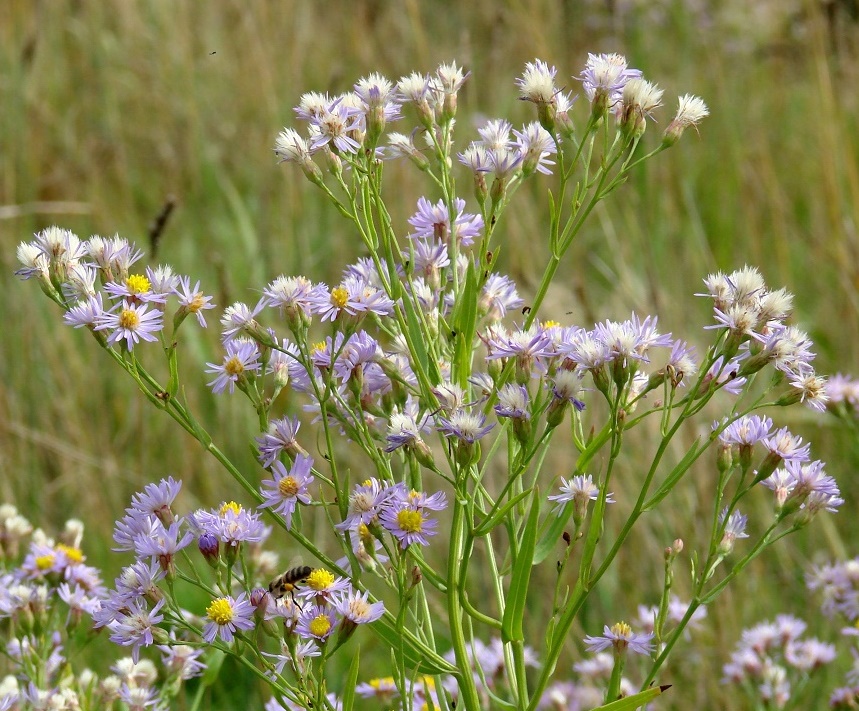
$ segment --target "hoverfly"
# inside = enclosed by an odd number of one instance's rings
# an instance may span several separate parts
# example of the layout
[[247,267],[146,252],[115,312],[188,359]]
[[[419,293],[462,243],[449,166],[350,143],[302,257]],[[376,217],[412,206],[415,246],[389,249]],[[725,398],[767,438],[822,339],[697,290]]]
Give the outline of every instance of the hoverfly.
[[311,573],[313,569],[309,566],[297,566],[286,571],[274,579],[269,584],[268,589],[270,593],[275,600],[282,598],[288,593],[292,596],[294,603],[294,592],[299,583],[303,582]]

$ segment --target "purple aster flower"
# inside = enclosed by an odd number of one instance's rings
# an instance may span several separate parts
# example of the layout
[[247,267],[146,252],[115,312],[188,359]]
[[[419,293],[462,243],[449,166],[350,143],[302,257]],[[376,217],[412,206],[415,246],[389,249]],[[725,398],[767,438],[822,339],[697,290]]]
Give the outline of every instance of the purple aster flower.
[[155,597],[160,594],[158,583],[166,577],[166,573],[155,559],[148,562],[138,561],[131,565],[124,568],[115,580],[116,595],[118,599],[130,599],[147,596]]
[[312,571],[295,594],[298,599],[311,601],[318,605],[328,605],[341,595],[351,593],[352,585],[348,579],[337,576],[322,568],[317,568]]
[[536,324],[527,330],[516,330],[504,335],[490,335],[487,341],[488,354],[487,360],[502,358],[514,358],[516,362],[516,380],[520,383],[527,382],[534,368],[541,372],[545,372],[546,368],[545,361],[555,355],[555,346],[551,338],[541,326]]
[[169,525],[176,519],[170,507],[181,489],[182,482],[174,480],[172,476],[162,480],[157,484],[147,484],[142,493],[135,493],[132,497],[130,513],[138,513],[143,516],[153,516],[159,519],[164,525]]
[[407,502],[398,498],[394,498],[389,501],[380,514],[379,521],[384,528],[397,538],[402,549],[406,549],[410,545],[414,543],[425,546],[429,544],[428,537],[436,534],[437,521],[426,517],[423,509],[413,509]]
[[775,496],[777,509],[781,510],[790,494],[795,486],[795,478],[786,469],[782,468],[775,471],[772,475],[761,481],[763,486],[772,490]]
[[199,325],[206,329],[207,324],[202,311],[216,307],[211,302],[213,297],[204,295],[200,288],[200,284],[199,279],[191,289],[189,276],[184,276],[179,278],[177,292],[179,303],[179,310],[176,316],[182,318],[189,313],[195,315]]
[[[560,494],[550,495],[547,499],[558,502],[552,511],[560,515],[566,503],[571,501],[575,503],[576,515],[583,519],[589,501],[597,501],[601,489],[594,483],[591,475],[575,475],[569,480],[561,478]],[[606,498],[606,503],[615,503],[612,497],[613,493],[607,493]]]
[[724,356],[719,356],[714,362],[705,377],[703,383],[703,387],[707,387],[713,381],[727,392],[734,395],[739,395],[748,380],[744,377],[737,377],[741,367],[741,361],[736,358],[729,361],[724,365]]
[[325,112],[327,106],[331,105],[332,99],[328,94],[323,94],[319,92],[307,92],[300,97],[300,103],[294,110],[298,118],[304,121],[309,121],[314,117],[320,115]]
[[412,242],[414,267],[415,273],[423,276],[429,285],[437,289],[442,286],[442,273],[450,264],[450,258],[448,252],[447,245],[442,242],[430,239],[415,238]]
[[94,235],[84,245],[86,252],[103,272],[107,282],[123,278],[127,275],[131,266],[143,257],[143,252],[133,244],[117,235],[111,238],[104,238]]
[[340,354],[334,366],[335,375],[344,383],[356,378],[363,378],[365,368],[374,362],[383,353],[377,341],[365,331],[361,330],[351,336],[342,348],[338,348]]
[[568,334],[556,347],[557,351],[568,360],[586,370],[595,373],[603,368],[606,363],[610,362],[612,355],[608,346],[596,336],[595,332],[578,329]]
[[385,610],[384,603],[380,601],[372,603],[369,602],[369,592],[362,592],[351,591],[335,599],[333,606],[336,611],[343,619],[355,625],[366,624],[377,620],[383,616]]
[[85,613],[91,616],[101,607],[100,598],[92,595],[86,588],[75,583],[73,588],[66,582],[60,584],[57,590],[58,597],[64,601],[69,607],[69,612],[66,622],[68,628],[72,619],[78,619]]
[[792,435],[785,426],[773,434],[762,440],[762,444],[770,452],[770,456],[779,461],[795,461],[804,462],[809,460],[810,454],[810,444],[806,443],[804,445],[802,437]]
[[374,111],[379,111],[383,117],[382,126],[386,123],[402,117],[399,102],[399,95],[392,82],[380,74],[375,72],[360,79],[353,87],[355,94],[361,99],[368,125],[371,123],[370,118]]
[[222,333],[222,340],[227,343],[241,335],[245,335],[256,339],[262,331],[261,325],[257,322],[255,317],[259,314],[264,305],[262,299],[252,310],[246,303],[236,302],[225,309],[221,317]]
[[281,162],[292,162],[296,163],[304,168],[309,168],[312,172],[312,159],[310,150],[308,140],[303,137],[293,128],[284,128],[278,135],[275,140],[274,152]]
[[305,639],[314,639],[321,643],[328,638],[337,626],[337,618],[332,608],[320,605],[313,605],[305,608],[301,613],[295,631],[299,636]]
[[164,707],[161,704],[159,690],[153,687],[143,686],[123,682],[118,693],[119,699],[125,704],[129,711],[145,711],[148,707],[158,711]]
[[576,411],[581,412],[586,408],[585,402],[580,399],[583,391],[582,382],[583,372],[579,370],[570,370],[566,368],[560,368],[554,373],[554,378],[548,381],[546,385],[552,389],[552,399],[546,412],[547,424],[554,427],[562,422],[568,404],[572,404]]
[[722,539],[719,544],[719,551],[724,555],[730,553],[733,549],[736,540],[750,537],[745,531],[748,521],[748,517],[735,510],[725,519],[727,508],[720,513],[719,520],[723,527]]
[[76,263],[69,265],[66,277],[67,280],[61,284],[61,290],[67,302],[74,302],[86,299],[96,295],[97,291],[95,283],[99,273],[97,269],[94,265],[87,263]]
[[174,273],[172,268],[168,265],[160,265],[156,268],[146,267],[146,276],[150,283],[150,287],[153,294],[168,295],[178,294],[178,290],[180,283],[180,277]]
[[349,506],[347,518],[335,527],[339,530],[352,530],[362,523],[368,525],[376,520],[381,510],[393,493],[395,489],[386,486],[380,481],[371,477],[362,484],[356,486],[349,499]]
[[120,299],[131,304],[153,303],[162,305],[167,302],[168,293],[153,293],[151,280],[146,276],[138,274],[130,274],[121,282],[109,282],[105,284],[105,290],[112,299]]
[[816,375],[812,370],[800,373],[791,374],[788,379],[793,392],[789,395],[785,396],[787,400],[804,402],[808,406],[820,412],[825,411],[828,398],[826,391],[826,377]]
[[451,241],[451,231],[456,240],[463,246],[468,246],[472,244],[475,238],[480,236],[484,227],[482,216],[464,212],[466,202],[458,197],[454,201],[455,218],[453,232],[450,226],[450,213],[447,205],[441,199],[433,206],[426,198],[420,197],[417,204],[419,210],[407,221],[415,228],[415,232],[409,235],[410,238],[430,238],[448,245]]
[[452,412],[447,418],[439,417],[438,431],[450,438],[455,438],[468,444],[472,444],[486,435],[493,428],[495,424],[485,425],[486,417],[481,413],[473,413],[463,409],[459,409]]
[[136,664],[139,660],[140,646],[151,646],[154,642],[152,629],[163,620],[163,615],[157,614],[165,603],[165,599],[161,599],[150,611],[140,600],[131,601],[127,611],[119,612],[112,623],[108,625],[111,632],[110,640],[124,646],[132,646],[132,658]]
[[801,671],[808,672],[832,662],[836,656],[836,650],[834,645],[823,643],[814,638],[805,640],[798,640],[787,644],[785,648],[785,661],[791,666]]
[[600,652],[613,647],[616,654],[624,654],[627,649],[638,654],[647,655],[653,651],[653,633],[634,633],[629,625],[624,622],[619,622],[612,626],[604,625],[604,636],[586,636],[584,641],[589,652]]
[[46,283],[50,281],[50,259],[35,242],[20,242],[15,253],[18,260],[23,266],[19,269],[15,271],[15,274],[25,280],[35,278],[40,279]]
[[41,250],[49,259],[53,265],[63,264],[68,265],[78,262],[86,253],[85,246],[75,234],[69,230],[63,229],[56,226],[51,226],[35,234],[33,244]]
[[151,536],[138,535],[134,540],[135,551],[139,557],[152,556],[153,560],[157,560],[165,571],[172,570],[173,559],[176,553],[190,544],[194,538],[194,534],[190,531],[186,531],[180,539],[182,520],[176,520],[166,528],[159,522],[153,529]]
[[203,522],[204,530],[213,533],[225,544],[235,548],[244,541],[251,542],[260,542],[268,536],[269,531],[260,519],[260,515],[245,509],[237,503],[230,501],[223,504],[216,514],[200,515],[206,512],[196,512],[195,517],[197,524]]
[[134,345],[141,340],[150,341],[158,341],[156,333],[163,329],[163,312],[157,309],[149,310],[149,304],[134,304],[127,301],[123,301],[112,309],[103,313],[100,321],[94,330],[111,330],[106,343],[112,345],[124,339],[128,350],[132,350]]
[[844,499],[837,495],[831,495],[821,491],[814,491],[808,495],[803,504],[802,508],[807,518],[811,518],[821,511],[826,511],[834,514],[845,502]]
[[756,415],[748,415],[740,418],[726,427],[719,436],[719,440],[725,444],[730,445],[750,446],[767,438],[771,431],[774,422],[768,417],[763,417]]
[[482,139],[482,143],[486,150],[490,152],[496,151],[500,149],[505,150],[514,148],[514,144],[510,136],[512,128],[512,124],[504,119],[491,119],[486,122],[478,131]]
[[550,67],[546,62],[537,59],[533,62],[527,62],[522,76],[516,79],[514,83],[520,90],[520,99],[538,104],[554,104],[556,95],[558,91],[555,87],[554,82],[557,71],[554,66]]
[[459,90],[471,73],[470,71],[464,73],[462,69],[457,66],[455,62],[447,64],[443,63],[439,65],[436,71],[437,89],[445,94],[451,95],[455,95]]
[[236,630],[250,630],[254,628],[253,615],[255,610],[247,598],[247,594],[243,592],[236,598],[229,596],[214,599],[206,609],[207,621],[203,630],[203,639],[211,644],[217,636],[226,643],[232,643]]
[[361,316],[367,313],[373,313],[377,315],[389,315],[393,310],[393,302],[381,291],[358,277],[349,276],[341,284],[333,289],[313,295],[310,308],[312,313],[320,314],[322,321],[334,321],[344,312],[350,316]]
[[426,447],[420,433],[426,430],[428,421],[427,415],[420,419],[420,425],[413,415],[406,412],[394,412],[390,417],[385,450],[388,454],[401,447],[410,450]]
[[503,181],[515,170],[519,167],[523,160],[523,154],[519,151],[518,147],[498,147],[487,150],[487,157],[497,181]]
[[316,478],[310,473],[313,465],[313,459],[306,455],[298,454],[292,467],[289,472],[280,461],[274,461],[271,467],[273,478],[264,480],[261,484],[260,490],[266,500],[258,508],[271,507],[273,511],[282,515],[285,521],[287,529],[291,528],[291,519],[298,502],[307,505],[311,503],[311,497],[308,491],[309,486]]
[[246,377],[245,373],[259,371],[261,367],[259,349],[254,341],[241,339],[227,341],[225,345],[226,353],[221,364],[207,362],[208,368],[204,371],[211,374],[216,374],[216,378],[208,383],[215,395],[221,393],[229,388],[229,393],[233,393],[237,382]]
[[527,177],[536,171],[549,176],[551,172],[548,166],[555,165],[553,161],[549,160],[549,156],[557,152],[556,145],[550,133],[537,122],[533,122],[525,126],[522,132],[514,130],[513,132],[516,137],[516,147],[521,156],[523,176]]
[[501,418],[506,417],[521,420],[530,420],[529,406],[530,398],[528,391],[523,385],[519,385],[512,383],[506,383],[498,393],[498,403],[494,408],[497,416]]
[[269,468],[278,458],[282,451],[293,457],[299,454],[306,454],[306,452],[297,441],[297,434],[301,425],[297,417],[283,418],[271,421],[268,432],[256,438],[259,450],[259,460],[264,468]]
[[111,549],[117,552],[135,550],[137,537],[151,538],[163,525],[153,516],[143,516],[131,509],[127,509],[126,515],[115,523],[113,538],[118,547]]
[[312,302],[326,292],[325,286],[321,284],[314,284],[304,276],[288,277],[281,275],[267,286],[263,291],[264,297],[260,303],[280,309],[289,324],[309,323]]
[[493,166],[490,156],[490,152],[482,142],[472,142],[465,151],[457,154],[459,161],[477,175],[487,173],[493,171]]
[[67,324],[77,328],[85,326],[94,329],[101,323],[105,315],[103,304],[102,294],[98,292],[95,296],[91,296],[79,302],[70,308],[63,316],[63,321]]
[[317,113],[308,117],[311,128],[315,130],[310,143],[310,151],[313,153],[326,146],[339,153],[357,153],[360,148],[360,143],[352,136],[362,131],[364,122],[361,110],[355,107],[349,106],[343,95]]
[[206,650],[202,648],[196,648],[171,640],[170,644],[156,645],[162,654],[162,662],[168,674],[182,680],[186,680],[196,677],[201,676],[208,666],[199,659]]
[[838,496],[840,492],[834,478],[824,473],[824,462],[817,460],[807,463],[795,461],[785,461],[784,467],[788,474],[793,478],[794,486],[792,490],[792,497],[801,500],[810,494],[816,492],[831,496]]
[[621,99],[624,86],[630,79],[642,77],[642,71],[635,69],[629,69],[626,58],[618,54],[589,54],[585,69],[581,73],[583,88],[588,100],[602,109],[612,106]]

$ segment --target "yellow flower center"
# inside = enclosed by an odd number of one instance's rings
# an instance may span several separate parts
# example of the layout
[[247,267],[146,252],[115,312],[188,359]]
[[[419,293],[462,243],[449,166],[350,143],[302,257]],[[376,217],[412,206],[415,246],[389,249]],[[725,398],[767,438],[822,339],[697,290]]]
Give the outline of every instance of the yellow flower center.
[[233,610],[229,598],[217,598],[207,607],[206,612],[209,619],[219,625],[227,625],[233,618]]
[[420,532],[422,529],[423,517],[420,511],[416,511],[404,509],[397,514],[397,521],[400,529],[408,533],[413,533]]
[[35,562],[36,566],[39,570],[47,570],[51,568],[54,564],[55,560],[55,556],[52,554],[44,554],[46,555],[39,556],[35,558]]
[[349,295],[347,289],[341,286],[332,289],[330,298],[331,304],[338,308],[343,308],[347,304]]
[[134,275],[129,275],[126,280],[126,287],[131,294],[137,294],[149,292],[151,289],[151,283],[148,278],[142,275],[136,274]]
[[123,309],[119,317],[119,327],[124,329],[135,330],[140,324],[140,318],[137,312],[133,309]]
[[241,361],[237,356],[233,356],[226,362],[224,366],[225,372],[231,375],[240,375],[244,371],[244,367]]
[[323,352],[326,347],[326,343],[322,341],[313,344],[311,349],[313,353]]
[[80,549],[62,544],[55,545],[56,550],[63,552],[69,561],[74,564],[79,564],[85,559],[83,554]]
[[552,320],[549,320],[543,323],[544,330],[545,329],[554,328],[560,326],[560,323],[556,321]]
[[203,294],[199,292],[194,294],[191,300],[186,307],[190,313],[196,313],[203,307],[205,303]]
[[224,502],[221,506],[219,513],[223,518],[229,510],[236,515],[240,514],[242,510],[242,506],[233,501],[228,502]]
[[625,622],[621,621],[612,626],[611,630],[615,635],[624,637],[629,638],[632,634],[632,630],[630,626]]
[[308,627],[311,634],[317,637],[323,637],[328,633],[331,628],[331,623],[328,617],[324,614],[320,614],[311,621]]
[[384,678],[377,678],[370,680],[369,684],[374,688],[378,689],[383,685],[388,686],[394,683],[393,677],[388,677]]
[[308,577],[306,582],[307,586],[315,590],[320,591],[328,589],[334,582],[335,578],[331,573],[323,569],[314,569]]
[[279,481],[278,488],[280,494],[285,497],[293,497],[299,492],[299,485],[296,479],[292,476],[287,476]]

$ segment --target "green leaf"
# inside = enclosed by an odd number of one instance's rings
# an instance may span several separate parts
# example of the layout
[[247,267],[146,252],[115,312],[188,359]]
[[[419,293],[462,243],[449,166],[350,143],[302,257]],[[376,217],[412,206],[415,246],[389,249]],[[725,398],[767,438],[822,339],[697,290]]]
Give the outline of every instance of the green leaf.
[[592,711],[634,711],[649,702],[669,689],[671,685],[663,685],[665,686],[652,687],[637,694],[620,699],[593,709]]
[[422,371],[427,374],[432,385],[436,385],[441,381],[438,365],[434,360],[429,358],[425,345],[426,336],[421,329],[421,324],[414,309],[414,306],[409,297],[405,296],[401,302],[404,307],[409,334],[409,342],[413,345],[416,357]]
[[401,649],[404,656],[410,667],[421,673],[433,675],[458,673],[458,669],[433,651],[423,647],[410,631],[405,630],[399,631],[388,619],[384,617],[370,626],[378,636],[393,649]]
[[227,653],[215,648],[211,648],[211,650],[206,656],[206,669],[200,680],[200,684],[205,687],[211,686],[217,679],[224,660]]
[[562,536],[565,528],[574,510],[574,506],[573,502],[567,502],[561,511],[557,515],[551,516],[540,537],[540,540],[535,549],[534,558],[534,563],[538,564],[544,561],[553,550],[558,541]]
[[341,696],[341,705],[342,711],[351,711],[353,706],[356,691],[357,681],[359,670],[359,649],[356,649],[344,685]]
[[474,350],[474,340],[476,328],[478,299],[477,290],[477,270],[471,265],[466,272],[466,282],[462,293],[458,299],[452,320],[452,325],[456,333],[456,344],[453,362],[454,368],[454,378],[462,387],[467,387],[467,379],[471,372],[471,362]]
[[502,638],[504,642],[519,641],[524,641],[523,621],[525,606],[533,562],[538,530],[540,502],[539,489],[535,488],[532,493],[532,501],[520,543],[518,554],[514,562],[510,587],[502,621]]

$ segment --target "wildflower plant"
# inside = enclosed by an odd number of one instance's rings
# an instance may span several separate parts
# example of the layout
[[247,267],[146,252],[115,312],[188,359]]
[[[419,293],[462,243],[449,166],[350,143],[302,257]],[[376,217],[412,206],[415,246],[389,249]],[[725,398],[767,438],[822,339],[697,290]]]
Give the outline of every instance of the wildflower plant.
[[[521,100],[533,104],[534,120],[520,129],[494,118],[463,143],[456,123],[458,95],[470,74],[451,62],[428,75],[413,73],[395,82],[373,73],[340,96],[306,93],[295,110],[303,129],[286,127],[275,140],[276,157],[298,167],[360,238],[368,256],[345,268],[338,284],[317,283],[305,275],[280,275],[264,286],[257,304],[232,303],[220,317],[223,354],[207,363],[204,376],[216,396],[243,396],[256,413],[259,472],[241,471],[196,418],[183,397],[177,364],[186,328],[206,327],[211,300],[191,278],[164,266],[131,272],[143,253],[121,237],[82,239],[55,226],[19,246],[20,276],[36,282],[75,328],[85,328],[153,405],[167,413],[221,463],[238,484],[236,499],[209,510],[173,513],[178,482],[166,479],[138,494],[116,526],[116,547],[136,557],[113,591],[99,591],[92,619],[137,659],[151,647],[187,646],[234,656],[273,688],[268,708],[350,708],[356,693],[395,707],[548,709],[554,698],[588,698],[594,706],[630,694],[642,705],[665,690],[654,684],[709,603],[770,545],[842,504],[837,486],[803,441],[758,412],[803,404],[818,409],[827,401],[824,380],[813,370],[811,341],[789,321],[792,295],[768,287],[754,267],[706,276],[704,296],[713,300],[714,323],[682,339],[660,332],[655,314],[584,326],[547,321],[541,312],[549,287],[591,211],[645,161],[667,150],[709,113],[701,98],[684,95],[661,137],[648,147],[648,120],[662,105],[663,92],[617,54],[588,56],[577,98],[557,85],[557,69],[536,59],[516,81]],[[569,632],[643,516],[659,506],[692,470],[705,470],[712,496],[708,537],[689,551],[691,600],[681,604],[672,589],[684,542],[678,537],[663,553],[664,581],[639,629],[617,620],[577,641]],[[521,184],[553,176],[545,232],[550,255],[533,297],[526,302],[511,279],[497,271],[500,228]],[[313,573],[290,593],[275,598],[264,577],[277,575],[260,549],[274,525],[313,559]],[[367,682],[356,652],[344,684],[331,683],[325,668],[363,623],[390,649],[379,677]],[[394,224],[386,202],[385,167],[388,160],[408,160],[430,186],[406,224]],[[555,676],[564,651],[606,672],[569,687]],[[618,480],[631,429],[653,427],[654,445],[635,444],[640,478]],[[548,620],[530,616],[535,570],[554,579]],[[302,511],[321,507],[331,524],[327,540],[312,540],[302,532]],[[206,609],[184,610],[174,583],[180,579],[208,595]],[[279,411],[278,394],[288,389],[302,396],[309,423]],[[563,471],[544,467],[551,446],[574,445],[578,457]],[[748,521],[746,499],[764,492],[772,501],[769,519]],[[675,459],[672,444],[702,422],[713,424]],[[29,580],[32,562],[7,573],[15,581]],[[629,513],[620,521],[611,506],[623,498]],[[689,341],[706,338],[699,354]],[[464,175],[472,202],[460,190]]]

